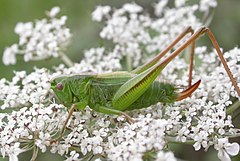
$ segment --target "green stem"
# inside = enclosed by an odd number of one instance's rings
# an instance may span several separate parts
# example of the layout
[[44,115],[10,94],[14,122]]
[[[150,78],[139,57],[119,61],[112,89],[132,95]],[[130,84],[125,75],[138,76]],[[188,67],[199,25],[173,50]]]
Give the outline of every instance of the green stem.
[[132,71],[132,61],[131,56],[127,54],[126,57],[126,61],[127,69],[128,71]]
[[226,112],[228,115],[233,113],[233,112],[239,108],[240,108],[240,101],[237,101],[229,107],[227,108]]
[[38,152],[38,148],[34,145],[33,149],[33,153],[32,157],[30,161],[35,161],[37,157]]
[[69,57],[67,57],[64,53],[60,52],[59,54],[60,58],[68,67],[72,67],[74,64]]
[[213,8],[204,13],[203,17],[202,18],[201,22],[203,22],[203,26],[204,26],[208,27],[212,21],[215,11],[215,9]]
[[186,140],[185,142],[177,141],[175,137],[172,137],[168,136],[167,138],[166,136],[166,140],[170,143],[181,144],[193,145],[195,142],[192,140]]

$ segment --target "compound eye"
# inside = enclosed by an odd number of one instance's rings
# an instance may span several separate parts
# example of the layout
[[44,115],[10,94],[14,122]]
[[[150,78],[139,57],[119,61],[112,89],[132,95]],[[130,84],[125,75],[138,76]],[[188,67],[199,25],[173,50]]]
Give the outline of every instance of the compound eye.
[[56,88],[59,90],[63,90],[64,87],[62,83],[57,83]]

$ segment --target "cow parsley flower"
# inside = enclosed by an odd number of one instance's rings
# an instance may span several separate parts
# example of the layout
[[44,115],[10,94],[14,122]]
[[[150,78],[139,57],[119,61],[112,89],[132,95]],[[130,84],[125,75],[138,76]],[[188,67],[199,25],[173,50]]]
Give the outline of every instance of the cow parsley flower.
[[[156,4],[154,6],[155,15],[157,16],[161,16],[164,10],[164,9],[168,3],[168,0],[162,0],[160,1]],[[176,0],[175,2],[177,2]]]
[[56,16],[60,11],[60,7],[56,6],[54,7],[48,12],[47,13],[48,16],[52,18]]
[[173,153],[171,152],[165,152],[161,151],[157,153],[157,157],[156,161],[177,161],[177,159],[175,158]]
[[175,5],[176,7],[180,7],[184,5],[186,2],[186,0],[177,0],[179,1],[175,1]]
[[10,47],[6,48],[3,54],[3,62],[5,65],[14,64],[16,63],[16,55],[22,55],[25,61],[40,60],[45,59],[51,57],[61,57],[61,53],[64,49],[70,42],[71,35],[70,31],[65,25],[67,19],[66,15],[59,18],[55,17],[60,10],[59,8],[55,7],[47,14],[49,16],[48,19],[37,20],[33,23],[34,22],[25,22],[27,23],[20,22],[16,25],[15,29],[15,33],[19,35],[19,40],[18,44],[14,44]]
[[[195,15],[195,11],[204,11],[216,6],[216,1],[201,0],[199,4],[189,5],[186,0],[175,1],[174,6],[168,6],[168,0],[163,0],[153,5],[155,15],[148,14],[143,7],[135,3],[126,3],[120,8],[113,8],[109,6],[98,6],[92,14],[92,19],[104,24],[99,36],[103,39],[113,42],[111,48],[102,47],[86,49],[82,60],[72,63],[63,52],[71,37],[69,29],[65,26],[66,16],[56,17],[60,10],[57,6],[47,13],[48,19],[38,20],[34,22],[18,23],[14,31],[20,36],[18,44],[14,44],[5,50],[3,56],[3,61],[6,65],[15,64],[17,55],[22,55],[25,61],[38,60],[53,57],[62,59],[64,63],[50,69],[36,68],[31,72],[21,71],[14,71],[13,79],[9,80],[4,78],[0,79],[0,95],[1,109],[9,109],[10,113],[0,113],[0,152],[3,157],[8,156],[10,160],[17,160],[18,155],[27,151],[33,151],[32,160],[35,160],[39,150],[43,153],[48,150],[52,153],[57,153],[65,157],[67,161],[76,160],[88,160],[93,158],[97,160],[106,159],[120,161],[150,159],[160,161],[168,160],[173,161],[177,160],[167,145],[172,142],[184,143],[193,143],[193,148],[197,151],[202,148],[206,150],[212,145],[217,151],[220,160],[230,160],[230,156],[236,156],[239,152],[239,143],[229,143],[228,138],[239,136],[240,131],[234,127],[231,114],[239,103],[239,98],[216,54],[214,50],[209,52],[205,46],[196,47],[195,54],[200,63],[193,73],[193,82],[201,79],[202,83],[190,98],[168,105],[164,105],[160,103],[147,108],[127,113],[136,121],[129,125],[125,117],[98,113],[88,107],[79,111],[75,111],[70,115],[67,107],[61,104],[50,89],[50,80],[60,75],[65,75],[86,73],[90,74],[135,68],[163,49],[178,36],[187,25],[192,25],[193,30],[204,24]],[[176,57],[161,73],[160,80],[174,83],[178,89],[188,86],[188,71],[189,65],[184,57]],[[240,48],[234,48],[224,54],[230,68],[240,87]],[[183,39],[172,50],[177,48],[191,35],[189,34]]]
[[3,54],[3,56],[2,60],[5,65],[16,64],[16,60],[15,53],[19,52],[18,46],[15,44],[14,44],[10,47],[6,48]]
[[[156,53],[164,49],[176,36],[180,34],[187,24],[195,28],[201,26],[199,20],[194,16],[193,16],[198,7],[196,5],[190,6],[187,5],[182,7],[174,8],[170,8],[161,12],[162,16],[157,18],[152,18],[148,15],[144,13],[143,9],[138,5],[134,3],[129,3],[118,9],[114,9],[112,15],[109,14],[105,17],[107,20],[103,22],[106,24],[100,33],[101,38],[105,39],[110,40],[115,44],[113,51],[118,51],[118,56],[120,60],[126,59],[128,66],[128,70],[131,70],[134,66],[134,68],[148,60],[151,55],[150,53]],[[164,7],[167,3],[167,1],[159,1],[159,4],[156,5]],[[161,9],[159,7],[155,7],[156,13],[158,16]],[[97,12],[98,10],[97,8],[93,13]],[[171,30],[171,34],[165,34],[169,32]],[[148,55],[144,54],[145,52],[149,53]],[[177,16],[175,13],[178,12]]]
[[111,11],[111,7],[109,6],[97,6],[95,10],[94,11],[93,13],[92,11],[92,18],[93,20],[98,22],[101,21],[102,21],[103,17],[107,16],[110,11]]
[[127,11],[125,12],[133,13],[137,13],[142,11],[143,10],[142,7],[134,3],[127,3],[125,4],[124,4],[122,8],[123,8],[123,10]]
[[50,83],[49,82],[50,76],[46,69],[37,69],[36,67],[35,71],[28,75],[27,75],[25,71],[21,71],[15,72],[15,76],[12,79],[12,81],[8,81],[4,79],[1,79],[0,83],[0,87],[2,87],[2,89],[0,92],[0,98],[3,102],[2,106],[1,104],[1,109],[10,108],[22,107],[27,105],[41,102],[46,97],[49,92],[50,87]]
[[79,153],[78,153],[75,151],[71,151],[70,153],[70,157],[69,157],[64,161],[70,161],[79,160]]
[[214,147],[217,151],[218,149],[218,158],[222,161],[231,161],[230,157],[229,156],[229,155],[234,156],[238,154],[239,152],[239,144],[237,143],[229,143],[227,138],[222,138],[217,140],[217,145],[216,143]]
[[200,6],[199,10],[202,11],[208,11],[210,7],[211,8],[215,8],[217,5],[217,1],[215,0],[201,0],[200,2]]
[[145,116],[139,116],[139,120],[135,123],[134,124],[125,126],[117,131],[117,133],[110,137],[108,137],[109,147],[107,151],[108,155],[108,158],[112,160],[142,160],[143,157],[145,153],[154,149],[158,151],[162,150],[164,148],[165,144],[164,138],[165,134],[164,132],[165,130],[165,126],[167,125],[167,121],[162,119],[154,119],[150,118],[150,115]]

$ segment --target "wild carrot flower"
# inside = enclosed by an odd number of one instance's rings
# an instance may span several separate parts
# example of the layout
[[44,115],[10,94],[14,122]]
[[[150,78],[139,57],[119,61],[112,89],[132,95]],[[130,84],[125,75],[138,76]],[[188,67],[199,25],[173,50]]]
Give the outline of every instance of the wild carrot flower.
[[[76,111],[71,115],[64,131],[62,129],[68,116],[68,108],[61,104],[50,89],[50,80],[55,77],[61,75],[79,74],[85,72],[102,72],[126,69],[130,70],[140,65],[165,48],[186,26],[190,25],[195,29],[204,25],[195,14],[197,11],[206,12],[217,5],[216,1],[201,0],[199,4],[189,5],[186,0],[176,1],[174,7],[168,7],[168,0],[162,0],[153,5],[154,15],[150,14],[141,6],[136,3],[126,3],[120,8],[113,8],[109,6],[98,6],[92,14],[92,20],[103,23],[103,27],[99,34],[102,39],[113,42],[112,48],[102,47],[86,49],[82,60],[74,62],[68,59],[64,51],[71,39],[70,29],[65,26],[66,16],[56,18],[61,8],[55,7],[47,13],[47,19],[38,20],[34,22],[20,23],[16,25],[15,31],[19,36],[19,42],[5,49],[3,56],[3,61],[5,65],[15,64],[17,55],[23,56],[24,61],[42,60],[50,57],[62,59],[64,63],[50,69],[42,68],[34,68],[32,72],[20,71],[15,71],[12,79],[8,80],[4,78],[0,79],[0,93],[1,109],[12,110],[7,113],[0,113],[0,152],[3,157],[9,156],[10,161],[16,161],[19,154],[31,150],[33,151],[32,160],[36,159],[39,150],[44,153],[48,150],[53,153],[57,153],[65,157],[67,161],[93,158],[99,160],[106,158],[115,161],[152,159],[159,161],[169,160],[173,161],[177,160],[167,145],[174,142],[183,143],[191,143],[196,151],[202,148],[206,150],[212,145],[217,152],[220,160],[230,160],[230,156],[236,156],[239,152],[239,143],[230,143],[228,137],[239,137],[240,130],[234,127],[231,114],[239,103],[239,98],[230,81],[214,50],[209,52],[206,46],[196,47],[195,54],[201,63],[198,68],[194,69],[194,81],[201,79],[202,83],[193,95],[185,100],[168,105],[159,104],[129,113],[131,117],[135,119],[135,123],[129,124],[124,117],[98,113],[88,107],[83,110]],[[188,65],[184,57],[176,57],[162,72],[159,79],[183,86],[187,86],[188,74]],[[240,86],[240,48],[234,48],[224,54],[233,75]],[[187,37],[172,49],[174,50],[187,39]],[[65,132],[60,140],[56,140],[61,132]]]

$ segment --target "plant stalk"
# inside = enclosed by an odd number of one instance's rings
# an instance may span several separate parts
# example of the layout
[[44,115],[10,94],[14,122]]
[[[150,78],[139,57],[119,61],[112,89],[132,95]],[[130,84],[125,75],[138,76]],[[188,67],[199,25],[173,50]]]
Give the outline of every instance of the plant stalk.
[[233,113],[233,112],[239,108],[240,108],[240,101],[237,101],[229,107],[227,108],[226,112],[228,115]]
[[69,67],[72,67],[74,64],[69,57],[64,54],[65,53],[60,52],[59,55],[60,58],[64,63],[65,64]]
[[127,54],[126,57],[126,61],[127,69],[129,72],[132,71],[132,61],[131,56]]
[[166,137],[166,140],[170,143],[178,144],[182,144],[193,145],[195,142],[192,140],[186,140],[185,142],[177,141],[175,137],[171,137],[170,136]]

